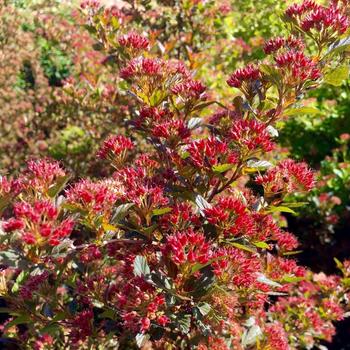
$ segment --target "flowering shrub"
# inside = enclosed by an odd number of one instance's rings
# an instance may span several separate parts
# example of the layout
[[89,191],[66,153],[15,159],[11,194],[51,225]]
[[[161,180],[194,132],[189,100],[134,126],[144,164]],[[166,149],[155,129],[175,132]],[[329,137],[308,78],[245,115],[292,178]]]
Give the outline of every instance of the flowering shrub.
[[[232,89],[233,102],[217,101],[206,87],[182,61],[157,55],[150,41],[135,31],[120,34],[119,27],[124,15],[115,8],[102,8],[95,0],[83,2],[82,8],[88,16],[89,30],[95,34],[133,102],[129,107],[127,135],[110,135],[96,154],[114,168],[111,177],[95,180],[85,179],[66,185],[70,178],[58,163],[47,159],[28,162],[27,170],[17,177],[1,179],[1,276],[0,293],[7,306],[1,310],[10,316],[2,327],[4,334],[22,347],[40,349],[106,349],[110,348],[175,349],[274,349],[278,350],[308,348],[331,340],[335,332],[333,322],[346,318],[348,308],[350,263],[337,261],[342,277],[313,274],[291,258],[298,246],[298,239],[278,225],[278,213],[292,210],[298,203],[284,202],[289,193],[310,191],[314,185],[314,174],[306,164],[288,160],[272,163],[266,160],[275,145],[276,122],[300,110],[299,101],[305,91],[318,86],[324,76],[333,76],[345,61],[346,42],[339,37],[349,24],[347,3],[332,1],[325,7],[308,0],[287,9],[286,16],[293,36],[269,40],[265,45],[266,59],[234,71],[227,79],[228,89]],[[332,19],[304,27],[301,23],[319,12]],[[308,53],[306,35],[312,40]]]

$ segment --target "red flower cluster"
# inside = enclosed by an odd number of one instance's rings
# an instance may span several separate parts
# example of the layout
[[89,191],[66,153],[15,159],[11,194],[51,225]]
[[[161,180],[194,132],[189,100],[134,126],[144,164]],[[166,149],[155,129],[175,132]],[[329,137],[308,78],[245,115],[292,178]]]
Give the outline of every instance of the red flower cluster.
[[169,251],[173,261],[177,264],[181,265],[186,263],[193,264],[197,263],[204,264],[208,262],[211,257],[210,246],[206,240],[203,234],[189,230],[183,232],[178,232],[171,236],[167,239],[166,251]]
[[318,9],[320,5],[318,5],[315,1],[311,0],[305,0],[301,3],[303,4],[294,4],[289,7],[285,12],[287,16],[292,18],[298,16],[300,16],[308,12]]
[[231,75],[227,81],[227,84],[232,87],[241,88],[245,82],[245,84],[250,84],[255,82],[260,79],[261,79],[262,76],[260,71],[258,67],[256,67],[253,65],[248,65],[248,66],[237,70],[233,73]]
[[120,188],[113,190],[113,183],[106,181],[94,182],[90,180],[82,180],[75,184],[70,188],[66,192],[67,203],[73,205],[84,212],[86,211],[90,213],[99,214],[103,214],[107,216],[110,214],[113,205],[116,201],[123,193],[122,189]]
[[282,48],[286,48],[284,49],[289,50],[301,51],[303,50],[305,46],[303,41],[299,38],[291,36],[287,37],[289,38],[280,37],[274,38],[267,41],[264,45],[264,51],[266,54],[270,54],[276,52]]
[[32,299],[33,295],[41,286],[43,284],[48,281],[49,275],[49,274],[46,270],[42,273],[37,275],[31,276],[26,280],[25,284],[21,287],[19,292],[22,298],[25,299]]
[[199,81],[193,80],[189,80],[177,85],[176,85],[171,88],[171,90],[175,95],[179,95],[180,96],[184,99],[197,99],[201,98],[206,89],[206,87]]
[[133,142],[128,138],[122,135],[112,135],[105,140],[101,148],[98,153],[98,157],[105,159],[109,158],[113,161],[116,160],[123,161],[126,155],[126,151],[131,150],[134,148]]
[[32,204],[25,202],[19,202],[15,204],[14,211],[15,217],[8,220],[3,223],[3,228],[5,232],[19,231],[24,242],[31,245],[44,245],[47,243],[52,246],[58,245],[62,239],[70,235],[74,225],[73,219],[66,219],[61,221],[58,219],[59,211],[50,201],[37,201]]
[[270,169],[263,175],[259,175],[256,179],[257,183],[264,186],[266,193],[292,193],[298,191],[310,191],[314,187],[315,181],[314,175],[313,171],[309,169],[306,163],[297,163],[292,160],[289,159],[281,161],[276,167]]
[[149,58],[139,57],[129,61],[126,67],[122,68],[120,72],[120,76],[124,79],[131,79],[137,76],[143,77],[146,76],[159,77],[163,75],[165,71],[165,62],[160,59]]
[[149,40],[135,32],[132,32],[122,36],[118,39],[119,44],[124,47],[139,51],[142,50],[147,50],[149,46]]
[[267,132],[266,125],[254,119],[247,120],[239,119],[234,122],[229,132],[228,136],[230,140],[242,148],[241,152],[246,156],[251,153],[255,153],[258,149],[266,152],[270,151],[274,148],[274,144],[271,140],[270,134]]
[[332,30],[341,34],[345,33],[348,28],[350,23],[348,17],[340,13],[339,9],[333,7],[327,8],[323,7],[319,7],[307,15],[301,22],[301,28],[305,31],[309,31],[312,29],[316,29],[317,31],[321,31],[325,28],[332,28]]
[[191,134],[189,129],[186,124],[183,120],[172,120],[167,122],[159,123],[155,123],[154,126],[152,130],[152,134],[154,137],[167,139],[171,144],[171,139],[174,139],[178,141],[187,139]]
[[288,51],[290,52],[282,53],[275,57],[275,60],[278,67],[282,69],[284,77],[287,84],[294,85],[299,85],[303,83],[308,80],[318,80],[321,76],[321,72],[317,66],[316,62],[314,62],[301,51]]
[[329,44],[335,41],[337,36],[343,34],[349,28],[350,22],[346,8],[336,2],[333,2],[327,7],[316,4],[314,1],[306,0],[300,5],[295,4],[291,6],[286,10],[285,14],[305,32],[317,34],[315,40],[319,43],[327,43]]
[[41,160],[32,160],[27,163],[27,171],[23,180],[22,180],[25,185],[33,188],[34,190],[46,192],[51,184],[61,178],[67,175],[58,162],[44,159]]
[[203,168],[207,168],[211,169],[213,166],[224,162],[222,161],[227,154],[228,149],[227,144],[214,137],[210,137],[208,138],[194,141],[189,144],[186,149],[189,154],[189,158],[192,164],[198,167]]

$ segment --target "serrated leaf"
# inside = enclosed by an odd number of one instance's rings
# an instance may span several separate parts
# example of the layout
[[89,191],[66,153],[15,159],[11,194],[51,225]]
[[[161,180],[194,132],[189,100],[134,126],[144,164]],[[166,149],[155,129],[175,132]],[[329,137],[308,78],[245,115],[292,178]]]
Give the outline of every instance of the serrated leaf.
[[152,216],[157,216],[162,215],[168,213],[172,211],[172,208],[168,207],[164,207],[166,208],[154,209],[152,212]]
[[339,86],[348,78],[349,74],[349,67],[346,65],[342,65],[329,72],[326,73],[324,77],[324,81],[329,84],[335,86]]
[[146,275],[150,274],[150,269],[147,262],[146,258],[143,256],[136,256],[135,260],[134,261],[134,272],[135,276],[141,277]]
[[233,168],[234,166],[234,164],[230,164],[226,163],[228,164],[224,163],[226,164],[214,165],[212,168],[213,171],[217,173],[222,173],[227,171]]
[[322,112],[316,108],[312,107],[303,107],[299,108],[295,108],[286,110],[283,114],[285,116],[292,116],[309,114],[313,115],[322,114]]

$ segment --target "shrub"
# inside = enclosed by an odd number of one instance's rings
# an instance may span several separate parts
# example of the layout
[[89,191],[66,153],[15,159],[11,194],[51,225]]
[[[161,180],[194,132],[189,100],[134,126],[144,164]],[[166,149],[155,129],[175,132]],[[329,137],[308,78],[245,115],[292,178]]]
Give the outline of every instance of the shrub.
[[[347,316],[349,291],[350,263],[337,261],[342,277],[311,273],[291,258],[298,246],[297,239],[278,225],[278,213],[291,211],[299,204],[284,202],[287,194],[311,191],[315,181],[313,171],[304,163],[286,160],[272,164],[266,159],[275,146],[276,122],[298,111],[301,97],[305,90],[317,87],[325,75],[335,75],[345,62],[346,41],[341,38],[349,26],[347,2],[331,1],[326,7],[308,0],[286,9],[285,18],[291,28],[291,36],[271,39],[264,45],[267,58],[236,70],[226,80],[234,96],[233,102],[217,101],[203,83],[179,60],[159,56],[145,37],[135,31],[123,33],[118,30],[124,15],[117,9],[100,7],[96,1],[84,2],[82,6],[88,16],[89,30],[97,35],[111,65],[116,68],[132,101],[129,106],[127,135],[110,135],[97,154],[114,168],[112,176],[95,180],[85,179],[67,184],[69,177],[59,163],[47,160],[30,161],[26,170],[18,178],[1,178],[1,206],[3,214],[1,241],[1,293],[8,306],[2,310],[11,316],[3,326],[4,334],[20,346],[29,348],[96,349],[102,348],[185,349],[298,349],[321,345],[322,341],[330,341],[334,335],[333,323]],[[77,85],[68,82],[66,86],[74,97]]]

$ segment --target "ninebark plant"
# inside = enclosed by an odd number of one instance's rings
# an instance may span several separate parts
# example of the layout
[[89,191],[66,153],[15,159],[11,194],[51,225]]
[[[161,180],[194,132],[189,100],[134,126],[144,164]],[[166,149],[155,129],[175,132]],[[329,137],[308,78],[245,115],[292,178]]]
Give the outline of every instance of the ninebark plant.
[[342,320],[347,314],[349,290],[350,263],[337,261],[343,277],[312,273],[292,259],[298,248],[297,238],[279,226],[279,212],[292,212],[300,203],[283,202],[287,194],[310,191],[314,185],[314,175],[307,165],[290,160],[272,162],[266,160],[273,149],[278,135],[275,122],[306,109],[300,105],[304,92],[320,84],[323,79],[340,79],[346,57],[349,7],[347,1],[332,1],[325,7],[308,0],[287,9],[284,18],[292,33],[288,38],[273,38],[265,44],[266,59],[239,69],[227,77],[227,88],[232,90],[232,103],[211,100],[209,91],[182,62],[153,55],[148,39],[135,32],[123,33],[119,23],[120,13],[115,8],[105,9],[95,2],[85,2],[82,7],[89,17],[89,22],[121,78],[125,80],[127,92],[135,98],[127,135],[111,135],[103,144],[97,156],[110,162],[115,171],[110,178],[98,180],[83,179],[64,188],[69,177],[59,164],[48,160],[30,161],[26,172],[16,179],[1,178],[1,207],[3,214],[1,241],[1,295],[7,306],[1,310],[11,316],[2,326],[8,341],[30,349],[212,349],[301,349],[320,345],[322,340],[331,341],[334,331],[333,321]]

